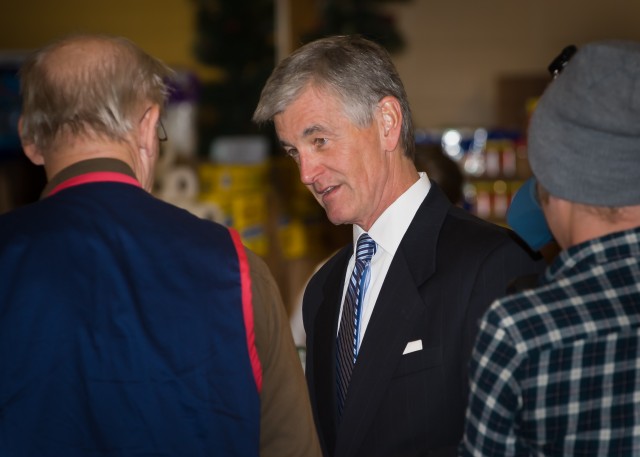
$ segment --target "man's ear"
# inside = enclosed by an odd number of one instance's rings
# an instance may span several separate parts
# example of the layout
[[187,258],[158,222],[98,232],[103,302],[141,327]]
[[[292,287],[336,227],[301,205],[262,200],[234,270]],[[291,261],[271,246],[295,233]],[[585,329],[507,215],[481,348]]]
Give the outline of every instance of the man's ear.
[[45,161],[44,157],[40,150],[32,143],[27,143],[23,138],[22,132],[23,130],[23,119],[21,115],[18,121],[18,133],[21,140],[22,147],[25,154],[30,161],[36,165],[44,165]]
[[154,146],[157,139],[157,124],[159,121],[160,113],[160,109],[157,104],[153,104],[145,113],[140,123],[138,131],[138,145],[141,151],[142,152],[150,156],[156,152]]
[[380,118],[379,117],[381,137],[387,151],[394,151],[398,145],[402,124],[402,111],[399,101],[394,97],[390,96],[386,96],[378,103]]

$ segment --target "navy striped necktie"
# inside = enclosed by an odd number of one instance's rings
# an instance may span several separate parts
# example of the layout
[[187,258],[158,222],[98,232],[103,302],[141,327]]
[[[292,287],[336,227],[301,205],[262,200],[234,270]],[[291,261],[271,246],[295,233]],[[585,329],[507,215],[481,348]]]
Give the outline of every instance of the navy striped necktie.
[[365,233],[359,237],[356,250],[356,260],[345,297],[337,340],[336,362],[337,372],[337,396],[338,412],[341,417],[345,399],[352,372],[354,367],[357,353],[358,332],[361,309],[361,304],[364,293],[365,272],[368,268],[372,257],[376,251],[376,243]]

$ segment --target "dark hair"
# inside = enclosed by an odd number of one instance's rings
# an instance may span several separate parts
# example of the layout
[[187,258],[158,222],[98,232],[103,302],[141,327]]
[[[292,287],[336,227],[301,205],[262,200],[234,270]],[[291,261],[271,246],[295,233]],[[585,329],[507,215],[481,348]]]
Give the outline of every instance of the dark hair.
[[459,204],[463,202],[464,196],[464,176],[457,162],[445,154],[439,146],[426,145],[422,146],[418,145],[416,149],[415,161],[416,167],[419,171],[425,171],[431,180],[437,183],[449,199],[454,204]]

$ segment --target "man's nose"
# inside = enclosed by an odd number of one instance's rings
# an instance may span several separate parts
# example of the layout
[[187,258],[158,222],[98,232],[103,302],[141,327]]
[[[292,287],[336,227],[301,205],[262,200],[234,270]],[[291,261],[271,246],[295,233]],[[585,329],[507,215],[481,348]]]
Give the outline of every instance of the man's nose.
[[301,182],[308,186],[313,184],[322,171],[322,165],[318,156],[312,152],[305,152],[303,151],[299,153],[299,160],[298,164],[299,168]]

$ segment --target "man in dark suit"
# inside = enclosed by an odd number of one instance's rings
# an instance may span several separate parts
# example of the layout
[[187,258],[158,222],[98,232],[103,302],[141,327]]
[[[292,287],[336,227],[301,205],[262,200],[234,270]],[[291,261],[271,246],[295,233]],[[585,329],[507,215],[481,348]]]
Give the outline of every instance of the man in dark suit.
[[414,139],[410,110],[404,88],[387,52],[375,44],[359,37],[330,37],[305,45],[279,64],[265,85],[253,119],[259,123],[273,121],[283,150],[297,162],[302,182],[308,187],[334,224],[353,224],[353,244],[342,249],[315,274],[304,293],[303,315],[307,338],[307,377],[314,414],[325,455],[340,457],[454,455],[462,435],[467,392],[467,366],[478,320],[493,299],[503,294],[512,277],[543,269],[511,236],[510,232],[481,220],[452,205],[435,183],[414,168]]

